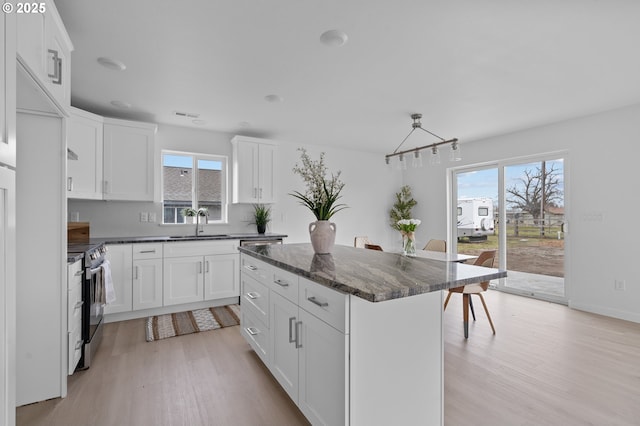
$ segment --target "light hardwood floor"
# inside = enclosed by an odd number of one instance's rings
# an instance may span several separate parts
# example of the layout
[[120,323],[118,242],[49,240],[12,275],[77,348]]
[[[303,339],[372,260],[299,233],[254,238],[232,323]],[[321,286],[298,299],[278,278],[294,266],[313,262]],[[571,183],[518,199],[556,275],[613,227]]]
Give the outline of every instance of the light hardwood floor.
[[[465,341],[462,328],[461,297],[454,294],[445,314],[445,422],[447,426],[488,425],[638,425],[640,417],[640,325],[572,310],[564,306],[492,291],[485,296],[497,330],[494,337],[479,302],[476,323],[471,324],[469,339]],[[144,339],[143,319],[107,324],[102,345],[91,368],[69,378],[69,397],[21,407],[17,410],[18,425],[108,426],[213,425],[307,425],[305,419],[242,338],[235,327],[148,343]]]

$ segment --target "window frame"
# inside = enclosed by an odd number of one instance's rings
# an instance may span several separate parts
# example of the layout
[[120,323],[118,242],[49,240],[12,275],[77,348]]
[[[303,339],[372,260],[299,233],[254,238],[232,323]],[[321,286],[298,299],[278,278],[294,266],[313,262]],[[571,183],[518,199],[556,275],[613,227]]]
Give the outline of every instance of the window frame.
[[[198,170],[197,164],[199,160],[216,161],[221,163],[221,179],[220,220],[214,220],[208,218],[206,223],[211,224],[228,224],[228,211],[229,189],[228,185],[229,165],[229,158],[225,155],[200,153],[196,152],[162,149],[160,155],[161,185],[161,191],[162,217],[161,221],[162,225],[193,225],[188,223],[166,223],[164,215],[165,200],[164,197],[165,193],[164,189],[165,185],[164,172],[164,159],[165,155],[173,155],[191,157],[192,163],[192,171]],[[198,192],[198,173],[191,172],[192,180],[191,207],[197,210],[199,201],[197,196]]]

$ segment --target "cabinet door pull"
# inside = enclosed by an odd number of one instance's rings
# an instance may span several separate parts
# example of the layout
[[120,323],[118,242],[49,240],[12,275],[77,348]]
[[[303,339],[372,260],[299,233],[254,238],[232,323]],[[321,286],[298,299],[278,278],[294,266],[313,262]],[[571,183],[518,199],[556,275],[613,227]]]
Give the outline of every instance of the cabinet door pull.
[[75,276],[79,276],[83,275],[83,271],[81,270],[79,271],[75,271],[77,272],[73,275]]
[[208,259],[205,263],[206,269],[205,267],[205,272],[208,273],[209,273],[209,263]]
[[198,264],[198,272],[200,275],[203,271],[203,268],[202,261],[199,261]]
[[259,198],[262,199],[263,197],[263,190],[261,187],[259,190]]
[[246,330],[250,335],[254,336],[260,333],[261,332],[257,329],[253,327],[247,327]]
[[81,349],[83,344],[83,340],[79,340],[76,342],[75,349],[76,351]]
[[73,191],[73,177],[68,177],[67,180],[67,190],[69,191]]
[[53,62],[54,68],[54,74],[48,73],[48,77],[51,78],[53,83],[59,85],[61,84],[61,68],[62,70],[61,64],[62,60],[59,56],[57,51],[48,48],[48,52],[51,56]]
[[295,344],[296,349],[302,348],[301,337],[301,331],[302,321],[297,321],[295,327],[296,331]]
[[156,253],[156,250],[154,249],[152,250],[143,250],[138,253]]
[[294,322],[295,324],[296,317],[290,317],[289,320],[289,343],[294,343],[296,342],[296,338],[294,337],[293,333],[295,326]]
[[258,298],[261,296],[257,293],[253,292],[249,292],[245,294],[248,295],[246,296],[253,300]]
[[135,265],[134,270],[135,274],[133,275],[135,275],[134,278],[136,281],[138,278],[138,268],[140,267],[136,266]]
[[254,271],[256,271],[258,268],[256,266],[252,265],[245,265],[244,267],[249,270]]
[[80,309],[84,303],[84,301],[79,301],[75,304],[74,309],[75,310]]
[[277,279],[273,282],[283,287],[287,287],[290,285],[287,282],[280,279]]
[[308,298],[307,299],[307,300],[316,305],[320,307],[327,307],[329,304],[326,302],[321,302],[316,299],[315,296],[313,296]]

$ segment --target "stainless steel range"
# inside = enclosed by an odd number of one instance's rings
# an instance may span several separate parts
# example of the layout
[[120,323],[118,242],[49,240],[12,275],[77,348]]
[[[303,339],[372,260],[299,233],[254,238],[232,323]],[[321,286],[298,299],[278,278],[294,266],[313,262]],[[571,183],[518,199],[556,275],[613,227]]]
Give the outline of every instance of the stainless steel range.
[[82,323],[82,337],[84,341],[82,355],[77,368],[80,369],[85,369],[90,367],[92,359],[102,339],[102,334],[104,303],[101,299],[100,295],[104,292],[104,281],[102,277],[103,271],[103,264],[107,250],[106,246],[102,243],[97,244],[85,243],[74,243],[68,245],[68,253],[83,253],[83,277],[82,298],[83,302]]

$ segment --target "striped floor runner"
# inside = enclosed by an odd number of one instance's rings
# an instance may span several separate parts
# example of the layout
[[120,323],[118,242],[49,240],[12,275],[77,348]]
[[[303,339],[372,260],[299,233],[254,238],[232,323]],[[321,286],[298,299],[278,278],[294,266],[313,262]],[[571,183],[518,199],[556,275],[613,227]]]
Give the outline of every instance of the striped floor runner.
[[228,305],[223,307],[208,308],[191,311],[148,317],[146,323],[146,340],[150,342],[166,338],[182,335],[212,330],[224,327],[239,325],[239,305]]

